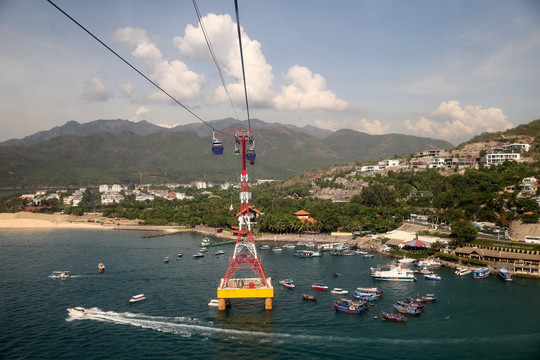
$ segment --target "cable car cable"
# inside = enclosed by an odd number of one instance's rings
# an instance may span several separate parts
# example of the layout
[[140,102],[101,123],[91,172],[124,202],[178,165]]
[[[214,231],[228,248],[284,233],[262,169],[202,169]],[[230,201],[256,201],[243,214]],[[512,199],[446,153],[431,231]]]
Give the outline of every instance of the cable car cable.
[[240,118],[235,108],[231,97],[226,87],[223,75],[218,61],[216,57],[214,52],[202,20],[201,16],[196,0],[192,0],[198,19],[201,29],[208,47],[213,60],[216,66],[225,92],[228,98],[232,108],[235,114],[237,119],[240,120]]
[[250,117],[248,99],[247,89],[246,82],[243,54],[241,36],[240,22],[239,19],[238,2],[239,1],[235,0],[235,8],[237,24],[238,39],[239,41],[240,55],[242,67],[243,82],[245,95],[246,109],[247,113],[248,127],[251,133]]
[[176,103],[182,107],[195,117],[206,125],[210,127],[213,131],[227,134],[215,129],[214,127],[200,117],[187,107],[180,102],[157,84],[145,75],[134,66],[117,53],[111,48],[102,41],[96,36],[63,10],[50,0],[47,0],[48,2],[67,17],[101,44],[121,60],[149,82],[166,95]]

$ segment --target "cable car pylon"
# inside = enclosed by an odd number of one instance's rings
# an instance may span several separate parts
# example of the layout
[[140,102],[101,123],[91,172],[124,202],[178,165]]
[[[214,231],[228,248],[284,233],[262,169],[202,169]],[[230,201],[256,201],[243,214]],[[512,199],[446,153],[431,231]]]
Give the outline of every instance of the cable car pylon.
[[[241,205],[237,238],[233,255],[226,273],[225,277],[221,279],[220,284],[217,290],[217,296],[219,300],[218,310],[226,310],[228,300],[232,298],[265,298],[265,309],[271,310],[274,291],[271,280],[266,274],[259,259],[251,231],[250,210],[249,202],[251,198],[248,185],[248,175],[246,169],[246,160],[253,164],[255,160],[255,155],[252,135],[251,131],[237,130],[234,136],[241,145],[242,163],[242,172],[240,180],[240,199]],[[256,277],[239,278],[235,276],[239,270],[243,271],[248,270],[252,270]],[[250,147],[253,151],[252,157],[247,155],[246,148],[246,143],[249,143]]]

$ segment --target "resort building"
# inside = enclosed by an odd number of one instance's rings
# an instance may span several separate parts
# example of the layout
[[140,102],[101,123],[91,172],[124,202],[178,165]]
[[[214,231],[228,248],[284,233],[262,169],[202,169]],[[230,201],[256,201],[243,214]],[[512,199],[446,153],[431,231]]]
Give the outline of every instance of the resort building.
[[489,166],[494,165],[498,165],[507,161],[519,161],[520,159],[520,154],[518,153],[491,153],[486,155],[486,165]]
[[533,274],[537,276],[540,274],[540,255],[538,251],[522,250],[515,250],[515,252],[509,251],[501,251],[509,249],[489,248],[482,249],[477,247],[464,247],[456,249],[454,252],[456,256],[492,262],[506,263],[513,266],[505,266],[511,271],[524,274]]
[[391,159],[387,160],[379,161],[378,164],[379,168],[383,169],[387,167],[398,166],[399,166],[399,160]]
[[527,152],[528,150],[529,152],[530,146],[529,144],[520,144],[517,143],[513,144],[503,145],[502,149],[504,150],[502,151],[508,151],[517,150],[521,152],[523,151]]

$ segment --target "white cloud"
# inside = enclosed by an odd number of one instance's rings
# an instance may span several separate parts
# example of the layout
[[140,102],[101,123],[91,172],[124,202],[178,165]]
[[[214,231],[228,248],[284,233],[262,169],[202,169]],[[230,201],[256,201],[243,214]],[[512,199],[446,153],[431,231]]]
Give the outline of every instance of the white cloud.
[[[226,79],[227,90],[234,103],[244,107],[245,101],[243,80],[238,41],[237,28],[236,24],[228,14],[222,15],[209,14],[201,19],[223,74],[234,79],[232,83]],[[273,81],[272,68],[267,62],[261,50],[261,44],[257,41],[253,40],[241,29],[242,42],[247,89],[250,105],[258,107],[267,107],[271,105],[270,100],[275,96],[272,87]],[[186,28],[184,37],[174,37],[174,44],[183,56],[192,61],[203,61],[214,64],[200,27],[189,25]],[[205,100],[210,104],[229,102],[221,82]]]
[[480,106],[466,105],[462,108],[459,101],[453,100],[447,102],[443,102],[435,111],[422,117],[415,123],[408,119],[404,123],[406,129],[416,135],[434,137],[457,143],[484,132],[490,132],[503,131],[513,127],[502,110],[494,107],[485,109]]
[[452,92],[456,92],[457,88],[453,85],[449,84],[446,78],[442,76],[438,75],[431,75],[403,87],[400,90],[413,94],[424,95],[440,94]]
[[332,91],[326,89],[326,80],[319,74],[314,74],[306,67],[295,65],[289,69],[286,79],[289,84],[283,87],[281,94],[274,99],[274,103],[277,110],[319,110],[342,111],[349,109],[349,105],[346,101],[338,99]]
[[[147,76],[175,98],[180,101],[190,100],[199,98],[201,94],[201,85],[204,80],[204,76],[189,70],[185,63],[177,60],[169,62],[163,59],[161,51],[150,41],[144,29],[127,27],[116,30],[113,34],[112,40],[126,45],[131,49],[133,57],[145,64]],[[169,98],[158,90],[153,94],[145,96],[143,99],[147,101],[163,101]],[[124,92],[128,95],[134,92]],[[137,101],[142,101],[140,97]]]
[[144,106],[142,106],[138,108],[135,114],[135,115],[130,118],[130,121],[137,122],[143,120],[147,120],[151,119],[150,114],[150,109]]
[[359,121],[354,129],[360,131],[365,132],[372,135],[379,135],[388,133],[389,129],[390,129],[390,125],[383,125],[379,120],[375,120],[372,122],[368,121],[368,120],[364,118]]
[[102,81],[102,80],[97,77],[94,77],[90,80],[85,82],[83,91],[81,97],[88,102],[93,102],[106,101],[112,97],[114,97],[112,93],[108,91],[106,85]]

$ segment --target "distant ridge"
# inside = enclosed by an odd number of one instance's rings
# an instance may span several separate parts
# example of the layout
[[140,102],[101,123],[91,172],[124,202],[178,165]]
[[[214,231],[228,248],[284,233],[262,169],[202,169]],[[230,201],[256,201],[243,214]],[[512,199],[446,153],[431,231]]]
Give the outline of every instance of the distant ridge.
[[[31,146],[52,138],[69,135],[80,136],[88,136],[93,134],[102,132],[116,135],[126,130],[130,131],[143,136],[159,132],[174,132],[191,131],[202,137],[210,136],[212,132],[211,128],[207,125],[203,123],[194,123],[178,126],[171,128],[159,126],[144,120],[137,122],[122,119],[106,120],[101,119],[82,124],[76,121],[70,121],[63,125],[55,127],[49,130],[41,131],[25,137],[21,139],[11,139],[0,143],[0,146]],[[288,124],[269,123],[256,119],[252,119],[251,122],[252,127],[279,126],[284,126],[299,132],[307,133],[320,139],[332,134],[332,131],[318,128],[310,125],[302,127]],[[244,124],[243,126],[247,129],[247,123],[231,118],[208,121],[215,129],[220,130],[231,126]]]

